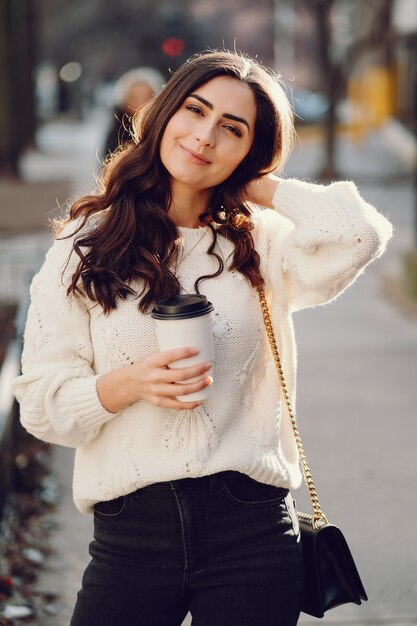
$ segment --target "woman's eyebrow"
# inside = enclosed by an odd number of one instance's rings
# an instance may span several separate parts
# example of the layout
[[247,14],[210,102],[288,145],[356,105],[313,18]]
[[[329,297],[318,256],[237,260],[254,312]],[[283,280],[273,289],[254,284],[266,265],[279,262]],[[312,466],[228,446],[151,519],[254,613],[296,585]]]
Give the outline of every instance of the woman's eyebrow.
[[[239,122],[245,125],[248,129],[249,131],[249,125],[247,121],[243,118],[227,113],[223,113],[223,117]],[[212,103],[208,101],[204,98],[197,94],[193,93],[188,97],[193,97],[199,101],[211,110],[214,110],[214,107]]]

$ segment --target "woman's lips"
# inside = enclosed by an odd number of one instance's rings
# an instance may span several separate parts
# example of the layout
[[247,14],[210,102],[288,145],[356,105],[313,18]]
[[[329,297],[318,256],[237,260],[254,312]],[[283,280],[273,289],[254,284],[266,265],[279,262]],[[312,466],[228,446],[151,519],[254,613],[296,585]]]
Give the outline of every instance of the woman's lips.
[[182,152],[187,159],[188,160],[193,163],[199,165],[208,165],[212,162],[207,159],[201,155],[198,154],[192,150],[181,145],[180,146]]

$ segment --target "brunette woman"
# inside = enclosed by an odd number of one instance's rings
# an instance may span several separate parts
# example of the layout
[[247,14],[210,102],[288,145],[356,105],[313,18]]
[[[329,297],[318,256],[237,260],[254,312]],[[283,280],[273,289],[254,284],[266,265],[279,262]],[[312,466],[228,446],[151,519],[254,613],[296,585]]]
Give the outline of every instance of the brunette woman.
[[[262,285],[269,301],[290,395],[295,396],[296,355],[291,313],[330,301],[351,284],[369,262],[381,255],[392,232],[390,223],[360,196],[353,182],[338,182],[325,186],[278,178],[273,172],[282,170],[293,139],[293,116],[279,79],[248,58],[229,52],[212,52],[193,57],[174,74],[164,89],[135,119],[135,142],[110,162],[98,194],[76,200],[32,286],[23,357],[23,372],[14,387],[25,429],[47,442],[75,447],[74,500],[81,513],[94,514],[95,534],[71,626],[179,626],[189,610],[195,626],[295,626],[299,616],[303,577],[299,531],[291,493],[301,482],[297,450],[268,344],[256,289]],[[172,370],[169,365],[194,353],[193,346],[160,353],[150,312],[157,301],[179,293],[204,293],[213,304],[214,361]],[[215,380],[210,400],[185,402],[176,398],[209,386]],[[183,383],[196,375],[198,382]]]

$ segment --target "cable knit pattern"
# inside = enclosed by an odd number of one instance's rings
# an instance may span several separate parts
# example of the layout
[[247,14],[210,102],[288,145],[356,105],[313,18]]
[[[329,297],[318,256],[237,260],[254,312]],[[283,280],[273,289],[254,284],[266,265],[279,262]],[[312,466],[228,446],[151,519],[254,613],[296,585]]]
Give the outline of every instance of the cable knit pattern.
[[[102,407],[96,391],[97,377],[158,349],[153,319],[139,312],[134,296],[130,296],[106,317],[100,307],[82,297],[66,297],[66,286],[78,260],[74,255],[61,278],[73,240],[55,241],[31,286],[31,301],[25,333],[21,375],[14,382],[14,392],[21,406],[21,422],[30,433],[45,441],[76,448],[73,486],[75,503],[81,512],[89,514],[97,501],[111,499],[158,481],[200,476],[226,470],[235,470],[272,485],[295,489],[301,482],[298,455],[265,332],[257,294],[241,274],[226,267],[219,277],[202,282],[199,288],[215,306],[212,315],[215,352],[213,367],[214,395],[196,410],[182,412],[156,407],[145,401],[139,401],[114,415]],[[261,258],[261,267],[289,390],[295,403],[296,351],[291,312],[330,301],[351,284],[369,262],[381,255],[393,231],[389,221],[363,200],[352,182],[338,182],[326,187],[293,180],[281,181],[273,199],[275,210],[257,208],[254,212],[254,241]],[[183,292],[192,292],[196,277],[215,272],[218,262],[206,253],[212,237],[209,227],[195,229],[179,228],[184,247],[176,270]],[[227,261],[233,251],[232,244],[219,234],[217,251]],[[131,283],[139,292],[140,285]]]

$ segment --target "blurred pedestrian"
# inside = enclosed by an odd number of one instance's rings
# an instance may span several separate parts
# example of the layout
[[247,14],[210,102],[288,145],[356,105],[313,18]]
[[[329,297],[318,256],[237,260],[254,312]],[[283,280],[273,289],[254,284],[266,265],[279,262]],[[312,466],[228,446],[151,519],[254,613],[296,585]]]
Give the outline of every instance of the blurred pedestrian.
[[[77,199],[32,286],[23,357],[23,370],[14,387],[25,429],[45,441],[77,448],[73,483],[75,504],[82,513],[93,513],[96,534],[70,626],[179,626],[190,609],[195,625],[295,626],[300,612],[303,576],[299,530],[291,491],[302,483],[297,449],[266,336],[256,288],[263,287],[270,304],[290,397],[295,393],[296,357],[291,312],[328,302],[346,289],[372,260],[381,255],[393,231],[389,222],[360,196],[353,182],[339,182],[324,186],[279,177],[271,173],[283,167],[293,139],[293,116],[279,79],[251,59],[228,51],[198,54],[176,71],[162,92],[133,118],[135,142],[109,162],[98,195]],[[213,305],[214,361],[187,366],[180,361],[196,353],[193,346],[161,352],[150,312],[158,300],[202,291]],[[207,401],[183,399],[210,386],[214,377],[214,391]]]
[[140,67],[128,71],[121,76],[116,83],[114,89],[114,108],[112,112],[111,121],[104,144],[104,156],[115,151],[118,147],[132,140],[132,131],[131,120],[136,111],[161,91],[164,81],[162,75],[155,69],[148,67]]

